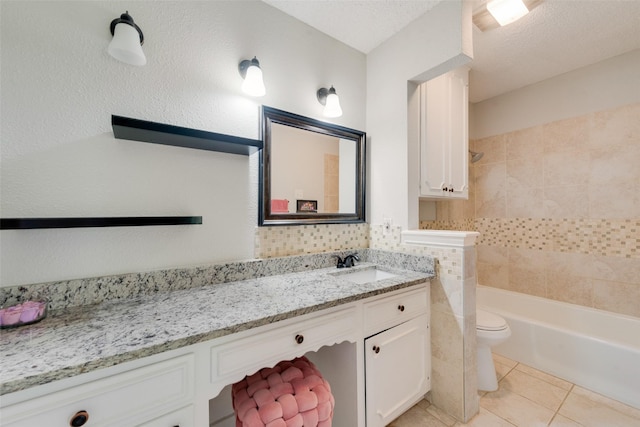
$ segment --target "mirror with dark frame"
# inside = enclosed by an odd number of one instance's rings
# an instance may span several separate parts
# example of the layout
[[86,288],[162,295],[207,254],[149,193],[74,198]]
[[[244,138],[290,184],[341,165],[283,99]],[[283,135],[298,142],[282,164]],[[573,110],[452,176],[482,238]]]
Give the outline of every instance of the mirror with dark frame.
[[365,132],[328,123],[269,107],[263,106],[263,148],[261,152],[260,169],[259,226],[277,225],[352,223],[365,223]]

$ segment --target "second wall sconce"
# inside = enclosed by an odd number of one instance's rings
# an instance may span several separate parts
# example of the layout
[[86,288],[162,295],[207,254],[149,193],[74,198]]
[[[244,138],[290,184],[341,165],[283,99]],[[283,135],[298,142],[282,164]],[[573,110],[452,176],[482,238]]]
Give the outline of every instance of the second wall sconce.
[[113,20],[110,25],[110,30],[113,38],[108,47],[108,53],[113,57],[118,60],[131,65],[141,66],[146,64],[146,58],[141,47],[144,42],[144,37],[140,28],[134,23],[133,18],[129,15],[127,11],[118,18]]
[[263,80],[263,74],[259,62],[255,56],[252,60],[244,60],[239,63],[239,71],[244,80],[241,87],[243,92],[249,95],[257,97],[264,96],[266,92]]
[[342,110],[339,101],[339,97],[337,96],[335,88],[332,85],[329,89],[325,88],[322,88],[317,91],[317,98],[320,103],[325,106],[323,112],[323,116],[333,118],[342,116]]

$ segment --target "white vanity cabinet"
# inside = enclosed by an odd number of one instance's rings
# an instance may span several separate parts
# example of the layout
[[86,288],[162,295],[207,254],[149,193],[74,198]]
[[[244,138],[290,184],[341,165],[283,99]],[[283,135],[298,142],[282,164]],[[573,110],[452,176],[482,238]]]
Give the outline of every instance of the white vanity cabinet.
[[420,85],[421,116],[420,145],[421,173],[420,196],[427,198],[449,198],[468,199],[468,68],[460,68],[437,77]]
[[[227,386],[265,367],[306,354],[315,361],[330,383],[337,384],[334,393],[337,401],[333,424],[360,427],[382,426],[418,400],[428,391],[430,366],[428,318],[429,304],[428,286],[424,283],[364,299],[337,304],[321,310],[295,316],[257,327],[242,329],[223,336],[38,386],[2,396],[2,427],[23,427],[44,426],[51,427],[84,426],[200,427],[211,423],[210,400],[216,399]],[[371,414],[384,414],[378,418],[368,418],[366,405],[372,405]],[[380,352],[371,354],[372,345],[380,346]],[[227,418],[231,407],[219,410]]]
[[365,304],[365,328],[370,331],[373,324],[380,331],[364,340],[365,366],[366,410],[367,427],[384,427],[420,400],[430,389],[430,374],[431,366],[429,316],[428,312],[429,300],[428,288],[424,288],[419,290],[407,292],[388,298]]

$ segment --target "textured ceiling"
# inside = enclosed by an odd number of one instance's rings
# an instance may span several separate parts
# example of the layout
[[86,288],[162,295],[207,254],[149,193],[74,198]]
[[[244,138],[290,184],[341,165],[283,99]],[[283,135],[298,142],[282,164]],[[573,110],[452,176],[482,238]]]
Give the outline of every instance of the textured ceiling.
[[[471,64],[470,87],[470,102],[478,102],[614,56],[640,48],[640,0],[544,0],[537,8],[520,20],[507,26],[484,32],[473,29],[474,59]],[[262,0],[269,4],[358,50],[367,53],[443,0]]]

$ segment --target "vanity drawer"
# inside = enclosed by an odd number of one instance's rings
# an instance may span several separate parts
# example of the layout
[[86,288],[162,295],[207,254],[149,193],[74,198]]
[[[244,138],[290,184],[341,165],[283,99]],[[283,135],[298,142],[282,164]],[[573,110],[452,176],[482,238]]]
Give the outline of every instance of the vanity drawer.
[[356,307],[351,307],[290,324],[285,326],[260,333],[216,347],[211,347],[211,382],[215,383],[226,377],[252,374],[265,367],[274,365],[282,360],[288,360],[300,356],[309,351],[314,351],[325,345],[331,345],[347,340],[355,341],[357,336]]
[[429,307],[429,290],[427,286],[423,286],[422,288],[402,293],[392,296],[384,297],[368,303],[364,304],[364,319],[365,337],[407,321],[420,314],[427,312]]
[[194,393],[194,355],[185,355],[180,357],[129,371],[56,392],[37,398],[2,408],[2,425],[8,427],[31,427],[36,426],[67,427],[75,416],[82,417],[81,411],[88,414],[88,421],[83,425],[93,427],[104,426],[127,425],[132,426],[142,424],[192,402]]

